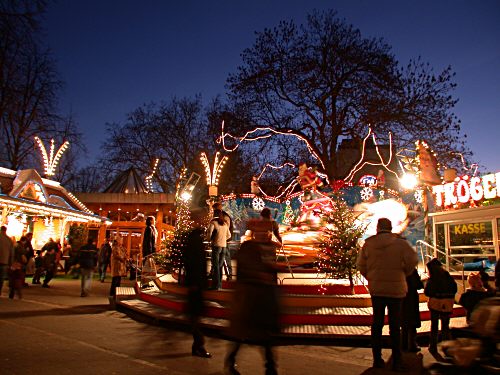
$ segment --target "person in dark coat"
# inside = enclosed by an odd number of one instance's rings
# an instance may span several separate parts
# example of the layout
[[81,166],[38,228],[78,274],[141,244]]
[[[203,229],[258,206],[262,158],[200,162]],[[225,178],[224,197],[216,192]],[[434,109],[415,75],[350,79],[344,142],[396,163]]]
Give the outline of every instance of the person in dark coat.
[[483,284],[479,273],[473,272],[468,275],[467,281],[469,285],[465,293],[462,294],[459,300],[459,304],[463,306],[467,312],[466,320],[467,318],[467,323],[470,323],[471,315],[475,308],[478,303],[482,300],[489,297],[487,290],[483,286]]
[[25,236],[22,236],[16,244],[14,248],[12,257],[11,261],[11,265],[9,269],[9,298],[13,299],[15,294],[17,293],[20,300],[22,297],[22,289],[24,282],[24,267],[27,262],[27,253],[26,244],[27,240]]
[[[426,264],[430,276],[425,286],[424,291],[425,295],[430,298],[434,298],[442,300],[453,300],[457,291],[457,284],[449,272],[443,269],[442,264],[437,258],[434,258]],[[435,310],[429,306],[431,318],[431,327],[429,349],[430,354],[437,354],[437,347],[439,331],[439,321],[441,321],[441,327],[442,339],[446,340],[450,339],[450,330],[449,326],[452,309],[449,311],[443,311]]]
[[107,269],[109,265],[111,262],[111,255],[112,251],[110,242],[110,238],[106,238],[99,251],[98,258],[98,266],[99,278],[101,282],[104,282],[106,277]]
[[191,212],[191,218],[194,222],[193,227],[186,236],[185,246],[183,250],[183,262],[185,270],[185,285],[188,289],[187,306],[187,311],[189,316],[192,329],[193,340],[192,349],[192,355],[204,358],[211,358],[212,355],[205,349],[205,343],[204,336],[200,328],[199,318],[203,313],[204,308],[203,291],[207,286],[207,266],[205,250],[203,241],[204,235],[204,231],[202,227],[203,212]]
[[234,340],[225,360],[226,373],[233,375],[240,374],[236,367],[236,357],[242,343],[256,344],[262,346],[265,352],[265,359],[266,375],[273,375],[277,373],[272,347],[274,335],[280,332],[279,319],[280,306],[276,286],[274,279],[275,266],[266,255],[267,249],[267,244],[251,240],[243,243],[236,256],[238,267],[237,279],[234,293],[235,297],[232,304],[229,334]]
[[97,264],[98,251],[93,239],[89,238],[86,245],[82,246],[79,250],[78,255],[78,264],[80,265],[81,281],[81,297],[86,297],[89,295],[94,269],[96,268]]
[[148,216],[146,219],[146,227],[143,235],[142,242],[142,252],[143,262],[150,255],[156,252],[157,230],[155,226],[155,220],[154,216]]
[[43,282],[42,287],[49,288],[49,283],[55,275],[57,268],[57,253],[59,249],[57,243],[52,239],[54,238],[49,238],[48,242],[41,248],[42,252],[45,251],[43,263],[43,268],[45,271],[45,277]]
[[407,294],[402,303],[402,329],[401,333],[402,341],[402,350],[412,352],[417,352],[421,350],[416,341],[417,334],[417,330],[421,325],[419,305],[419,295],[418,290],[424,288],[424,287],[417,269],[415,269],[412,274],[406,277],[406,279],[408,290]]

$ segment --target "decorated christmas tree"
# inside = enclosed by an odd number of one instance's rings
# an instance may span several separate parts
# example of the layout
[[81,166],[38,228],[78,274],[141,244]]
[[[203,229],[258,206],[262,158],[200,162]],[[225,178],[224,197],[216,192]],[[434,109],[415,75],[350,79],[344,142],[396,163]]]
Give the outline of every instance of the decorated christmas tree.
[[189,202],[182,199],[178,199],[176,217],[176,223],[173,237],[168,255],[170,266],[172,271],[179,271],[182,266],[182,256],[188,232],[192,229],[192,222],[190,218]]
[[359,240],[365,232],[366,228],[361,222],[357,220],[357,214],[353,212],[343,199],[341,194],[338,193],[332,197],[332,204],[334,209],[325,214],[326,224],[317,256],[316,263],[319,271],[326,273],[327,277],[338,279],[348,279],[351,287],[351,291],[354,292],[354,279],[357,256],[360,249]]

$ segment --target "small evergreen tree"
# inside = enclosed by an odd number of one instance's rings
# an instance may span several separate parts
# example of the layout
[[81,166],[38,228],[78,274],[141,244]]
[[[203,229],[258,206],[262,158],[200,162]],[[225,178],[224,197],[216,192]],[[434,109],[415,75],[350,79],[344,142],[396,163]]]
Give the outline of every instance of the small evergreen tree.
[[332,197],[332,202],[333,210],[325,214],[326,225],[316,260],[317,267],[321,272],[325,272],[327,276],[336,279],[348,279],[351,287],[351,292],[354,293],[354,276],[356,273],[356,260],[360,249],[359,240],[366,231],[366,226],[357,220],[357,216],[346,203],[339,192]]
[[171,268],[172,271],[179,270],[182,268],[182,257],[188,232],[192,229],[192,222],[190,218],[189,202],[178,198],[176,217],[176,223],[173,237],[168,255]]

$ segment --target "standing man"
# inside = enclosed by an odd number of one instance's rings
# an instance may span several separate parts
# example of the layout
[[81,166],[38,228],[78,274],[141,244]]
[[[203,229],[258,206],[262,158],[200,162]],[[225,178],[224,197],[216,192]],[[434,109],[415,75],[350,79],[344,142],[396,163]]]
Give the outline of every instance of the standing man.
[[87,297],[89,294],[91,288],[91,284],[94,270],[97,264],[97,255],[98,257],[97,248],[92,240],[94,239],[89,238],[86,245],[81,247],[78,253],[78,262],[80,266],[81,278],[81,297]]
[[6,235],[7,229],[6,225],[0,228],[0,296],[2,290],[4,281],[8,273],[8,268],[11,262],[13,255],[13,250],[14,248],[12,240]]
[[107,269],[111,261],[111,256],[112,250],[109,237],[108,237],[100,248],[98,260],[98,266],[99,278],[102,284],[105,281]]
[[142,244],[142,258],[144,263],[146,257],[156,252],[157,230],[155,226],[155,220],[154,216],[148,216],[146,219],[146,226],[143,237]]
[[[29,273],[30,274],[34,273],[34,261],[35,253],[31,242],[33,237],[33,234],[34,233],[30,232],[25,235],[27,241],[26,245],[27,251],[27,260],[28,260],[27,264],[25,268],[25,275]],[[24,287],[27,287],[28,285],[25,280],[23,283]],[[31,262],[32,257],[33,258],[33,262]]]
[[371,330],[373,361],[373,368],[385,368],[385,363],[382,357],[382,333],[386,306],[388,310],[393,366],[393,371],[405,371],[402,361],[400,332],[401,320],[401,309],[402,301],[407,293],[406,277],[412,273],[418,263],[417,254],[407,241],[392,232],[392,225],[390,220],[386,218],[380,218],[377,224],[377,234],[367,239],[358,256],[357,267],[360,272],[367,280],[372,302],[373,314],[373,320]]
[[[225,223],[228,225],[231,237],[226,241],[231,241],[233,233],[233,223],[232,219],[229,214],[222,209],[222,205],[220,202],[216,202],[213,206],[214,212],[219,209],[222,213],[222,217]],[[227,280],[232,280],[232,266],[231,255],[230,250],[228,245],[223,249],[224,259],[225,264],[226,262],[227,272],[226,276]]]

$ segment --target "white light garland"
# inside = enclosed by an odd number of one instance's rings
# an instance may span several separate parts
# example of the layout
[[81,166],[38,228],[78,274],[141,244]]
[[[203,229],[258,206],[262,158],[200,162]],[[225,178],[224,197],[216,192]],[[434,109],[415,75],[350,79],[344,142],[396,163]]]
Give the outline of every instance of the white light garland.
[[[392,133],[389,132],[389,157],[387,161],[384,160],[379,149],[375,134],[369,126],[368,132],[363,140],[362,147],[362,153],[360,158],[358,162],[351,170],[347,176],[344,180],[349,183],[352,181],[356,173],[357,172],[362,169],[365,165],[380,166],[384,167],[388,171],[392,173],[398,177],[397,173],[390,169],[389,166],[391,163],[393,157],[392,142]],[[379,158],[380,162],[371,162],[365,161],[363,162],[366,150],[366,143],[370,136],[374,144],[376,153]]]
[[220,175],[224,166],[228,159],[226,155],[219,160],[220,152],[216,153],[214,162],[212,170],[210,167],[210,164],[207,155],[202,151],[200,158],[203,164],[205,171],[207,183],[208,186],[218,186],[219,182]]
[[54,140],[55,139],[51,139],[51,144],[50,149],[48,154],[45,146],[42,141],[37,135],[34,138],[38,147],[39,147],[43,159],[45,176],[49,177],[55,175],[55,171],[62,155],[69,146],[69,142],[65,141],[54,154],[55,149]]
[[156,173],[160,158],[156,158],[155,161],[152,171],[145,179],[145,184],[149,192],[152,192],[153,188],[152,180],[155,173]]

